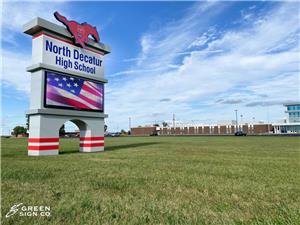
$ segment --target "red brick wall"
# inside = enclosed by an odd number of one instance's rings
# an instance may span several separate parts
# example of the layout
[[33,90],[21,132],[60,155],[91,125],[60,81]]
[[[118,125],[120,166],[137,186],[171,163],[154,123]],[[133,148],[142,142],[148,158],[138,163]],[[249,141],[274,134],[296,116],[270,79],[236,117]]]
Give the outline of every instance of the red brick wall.
[[168,135],[168,128],[163,128],[162,131],[162,135]]
[[202,127],[198,127],[197,130],[197,134],[203,134],[203,130]]
[[218,127],[219,126],[214,126],[213,133],[215,134],[219,134]]
[[210,127],[208,126],[204,126],[204,130],[203,134],[210,134]]
[[131,135],[142,136],[148,136],[154,132],[156,132],[156,127],[140,127],[136,128],[131,128]]
[[220,126],[220,134],[226,134],[226,126]]
[[195,128],[193,127],[189,127],[189,132],[187,132],[191,135],[194,135],[195,133]]
[[249,133],[248,125],[243,125],[242,130],[244,131],[242,132]]
[[251,125],[249,129],[249,133],[253,134],[254,132],[253,125]]
[[234,134],[235,132],[235,126],[233,125],[231,126],[230,127],[230,134]]
[[[268,131],[268,124],[257,124],[255,125],[254,126],[254,133],[257,134],[267,133]],[[270,124],[269,124],[269,131],[273,130],[272,129],[272,125]]]

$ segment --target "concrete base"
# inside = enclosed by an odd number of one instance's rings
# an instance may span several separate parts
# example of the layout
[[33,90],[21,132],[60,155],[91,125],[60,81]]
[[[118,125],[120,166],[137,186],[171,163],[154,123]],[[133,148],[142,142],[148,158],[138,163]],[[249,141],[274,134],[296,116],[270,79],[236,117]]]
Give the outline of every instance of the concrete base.
[[95,152],[104,151],[104,137],[98,136],[100,137],[81,137],[80,140],[80,152]]
[[29,128],[28,151],[28,156],[34,156],[59,155],[59,129],[65,122],[70,121],[77,125],[80,131],[80,146],[78,146],[78,151],[83,152],[95,152],[104,151],[104,118],[73,117],[62,115],[32,114],[34,115],[29,115]]
[[41,156],[54,155],[58,155],[59,153],[59,151],[57,150],[47,150],[43,151],[37,150],[28,150],[28,155],[31,156]]
[[104,147],[97,147],[95,148],[80,148],[80,152],[86,152],[90,153],[93,152],[97,152],[104,151]]

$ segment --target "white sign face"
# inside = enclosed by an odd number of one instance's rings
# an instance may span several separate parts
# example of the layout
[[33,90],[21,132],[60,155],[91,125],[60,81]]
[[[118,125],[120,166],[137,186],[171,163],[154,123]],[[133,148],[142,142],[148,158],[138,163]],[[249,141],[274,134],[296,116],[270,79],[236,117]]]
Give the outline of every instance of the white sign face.
[[103,53],[100,52],[93,49],[87,48],[84,49],[80,47],[75,46],[70,40],[70,42],[51,35],[44,33],[33,38],[33,47],[32,51],[33,59],[33,64],[42,63],[60,68],[66,70],[66,74],[68,71],[72,71],[80,73],[84,76],[85,75],[94,76],[98,78],[103,78]]

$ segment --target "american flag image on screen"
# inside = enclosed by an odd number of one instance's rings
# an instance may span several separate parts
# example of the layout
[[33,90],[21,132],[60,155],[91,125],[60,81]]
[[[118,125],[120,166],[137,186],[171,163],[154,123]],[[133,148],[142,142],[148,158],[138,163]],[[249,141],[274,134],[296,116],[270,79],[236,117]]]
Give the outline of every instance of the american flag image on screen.
[[103,111],[103,84],[90,81],[75,77],[52,72],[46,72],[46,106],[53,106],[70,108],[90,110],[94,110]]

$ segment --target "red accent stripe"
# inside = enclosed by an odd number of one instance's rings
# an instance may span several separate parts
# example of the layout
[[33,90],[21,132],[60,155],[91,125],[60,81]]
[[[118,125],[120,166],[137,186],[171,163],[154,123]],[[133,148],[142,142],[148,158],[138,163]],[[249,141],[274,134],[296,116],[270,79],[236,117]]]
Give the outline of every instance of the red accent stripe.
[[102,93],[98,92],[87,85],[83,85],[82,88],[84,90],[96,96],[98,96]]
[[42,32],[38,34],[37,35],[32,37],[32,39],[35,39],[45,34],[46,33]]
[[29,137],[28,142],[36,143],[51,142],[59,142],[59,138],[30,138]]
[[[65,40],[66,39],[62,39],[52,35],[48,34],[44,32],[42,32],[37,35],[32,37],[32,39],[38,38],[39,37],[43,35],[53,38],[58,40],[72,45],[77,47],[79,46],[76,46],[73,42]],[[92,49],[86,47],[85,49],[98,54],[103,55],[105,54],[103,52],[99,52]]]
[[104,143],[84,143],[80,144],[80,147],[103,147],[104,145]]
[[59,148],[59,146],[57,145],[41,146],[30,146],[29,144],[28,149],[29,150],[58,150]]
[[100,140],[104,140],[104,137],[102,136],[97,136],[93,137],[80,137],[80,141],[85,141]]

